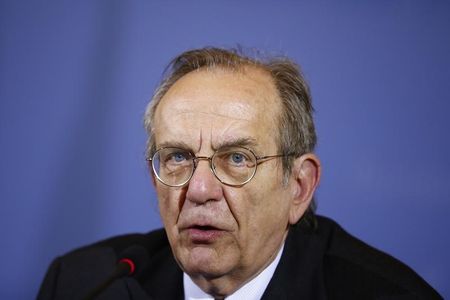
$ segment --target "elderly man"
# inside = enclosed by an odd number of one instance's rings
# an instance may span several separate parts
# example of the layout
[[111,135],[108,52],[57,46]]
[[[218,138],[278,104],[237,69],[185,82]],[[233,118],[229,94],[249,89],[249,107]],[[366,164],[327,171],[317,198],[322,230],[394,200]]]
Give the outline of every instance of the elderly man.
[[[439,295],[424,281],[404,264],[352,237],[332,220],[314,215],[314,192],[319,182],[321,169],[319,160],[313,152],[316,141],[311,102],[308,88],[297,66],[287,58],[254,59],[233,50],[206,48],[183,53],[172,61],[168,74],[157,90],[145,114],[145,126],[148,132],[147,156],[165,230],[158,230],[145,235],[131,235],[113,238],[75,251],[54,261],[41,287],[38,299],[79,299],[85,296],[101,299],[439,299]],[[140,268],[134,275],[106,280],[121,257],[135,245],[141,245],[136,261]]]

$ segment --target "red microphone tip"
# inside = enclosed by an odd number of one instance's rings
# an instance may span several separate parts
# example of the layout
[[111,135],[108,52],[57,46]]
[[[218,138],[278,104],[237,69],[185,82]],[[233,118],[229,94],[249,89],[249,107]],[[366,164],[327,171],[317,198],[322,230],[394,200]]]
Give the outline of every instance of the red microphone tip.
[[132,275],[133,274],[135,270],[135,266],[134,262],[130,259],[127,258],[123,258],[119,260],[119,263],[124,263],[128,265],[130,269],[128,275]]

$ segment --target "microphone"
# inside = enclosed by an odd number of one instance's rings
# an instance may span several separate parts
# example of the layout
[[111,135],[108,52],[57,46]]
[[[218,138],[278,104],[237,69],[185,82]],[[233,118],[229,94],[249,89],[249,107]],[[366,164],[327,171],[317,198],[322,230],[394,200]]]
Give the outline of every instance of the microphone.
[[139,245],[132,245],[124,250],[119,257],[117,264],[114,270],[108,278],[92,290],[90,292],[83,300],[93,300],[101,293],[115,280],[121,278],[125,276],[132,276],[138,274],[144,267],[148,261],[149,257],[147,249],[143,246]]

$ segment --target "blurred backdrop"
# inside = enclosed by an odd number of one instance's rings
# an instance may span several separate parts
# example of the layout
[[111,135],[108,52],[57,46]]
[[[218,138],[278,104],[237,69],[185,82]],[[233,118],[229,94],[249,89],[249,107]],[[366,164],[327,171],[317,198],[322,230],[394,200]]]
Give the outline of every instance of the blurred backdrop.
[[207,45],[256,47],[270,53],[286,54],[300,63],[312,89],[319,142],[317,151],[323,162],[323,178],[317,195],[320,213],[334,218],[346,229],[371,245],[384,250],[410,265],[445,297],[450,297],[450,233],[450,144],[448,131],[450,127],[450,5],[448,1],[206,1],[14,1],[0,0],[0,200],[1,268],[0,299],[34,299],[47,267],[53,258],[74,248],[114,235],[132,232],[146,232],[161,225],[157,210],[156,199],[144,161],[145,134],[142,123],[144,109],[168,61],[183,50]]

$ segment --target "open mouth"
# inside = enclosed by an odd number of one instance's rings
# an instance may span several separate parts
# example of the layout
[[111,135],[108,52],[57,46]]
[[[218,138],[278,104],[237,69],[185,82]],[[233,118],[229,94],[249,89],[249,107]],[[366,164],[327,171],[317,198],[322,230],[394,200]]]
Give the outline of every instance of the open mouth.
[[215,227],[207,225],[205,226],[196,225],[191,227],[193,229],[205,231],[212,230],[219,230]]
[[198,244],[209,244],[221,237],[224,232],[216,227],[208,225],[195,225],[190,227],[189,226],[188,233],[190,238],[193,243]]

